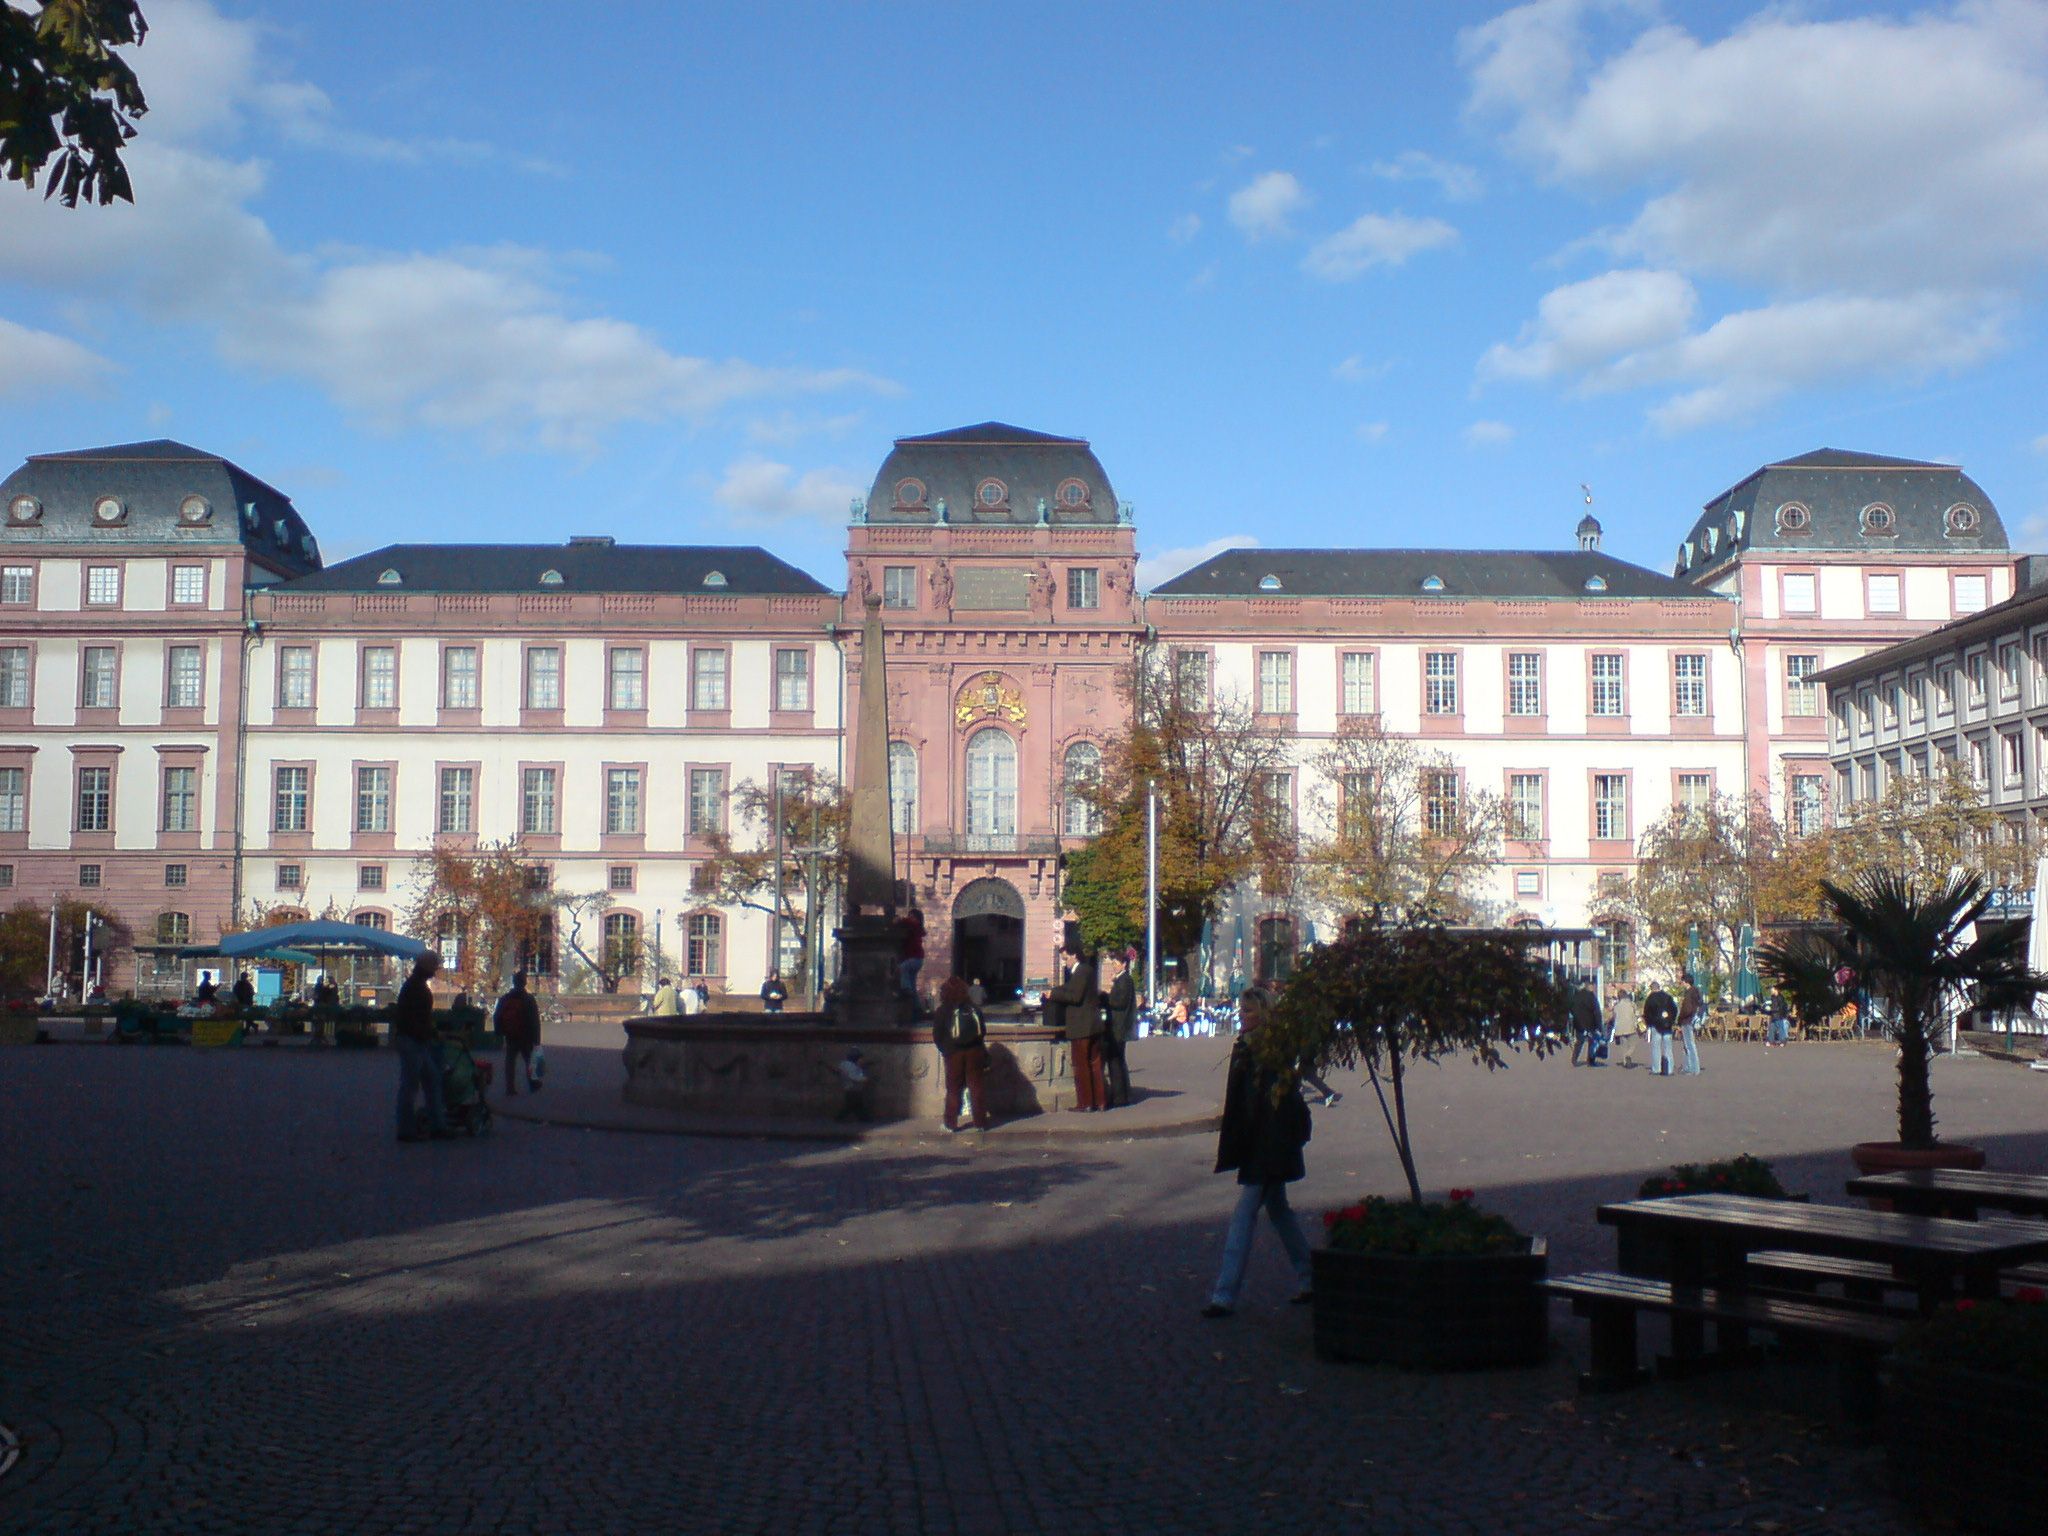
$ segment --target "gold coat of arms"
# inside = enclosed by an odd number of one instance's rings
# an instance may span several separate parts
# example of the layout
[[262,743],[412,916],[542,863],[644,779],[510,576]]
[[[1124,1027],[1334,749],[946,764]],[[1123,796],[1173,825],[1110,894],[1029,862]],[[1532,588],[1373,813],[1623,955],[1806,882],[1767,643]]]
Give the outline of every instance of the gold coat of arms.
[[989,672],[976,679],[963,693],[956,712],[957,722],[963,726],[998,715],[1014,724],[1023,725],[1028,711],[1018,690],[1006,684],[999,673]]

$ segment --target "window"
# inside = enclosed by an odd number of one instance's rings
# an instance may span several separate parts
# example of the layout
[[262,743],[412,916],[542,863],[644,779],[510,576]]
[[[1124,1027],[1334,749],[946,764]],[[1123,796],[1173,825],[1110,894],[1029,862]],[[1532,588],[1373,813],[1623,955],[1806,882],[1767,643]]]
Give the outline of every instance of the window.
[[1620,717],[1626,713],[1625,674],[1625,657],[1618,653],[1596,653],[1591,659],[1592,715],[1602,717]]
[[91,708],[115,708],[118,701],[118,652],[113,646],[85,646],[83,650],[83,666],[81,706]]
[[198,771],[194,766],[164,768],[162,785],[162,829],[166,832],[190,833],[197,830],[197,815]]
[[1676,779],[1676,799],[1678,807],[1687,814],[1705,812],[1710,807],[1712,796],[1712,776],[1707,773],[1679,773]]
[[1674,708],[1677,715],[1683,717],[1704,717],[1708,711],[1707,674],[1707,658],[1704,654],[1688,653],[1674,656]]
[[2048,631],[2033,636],[2031,648],[2033,667],[2033,679],[2032,696],[2035,705],[2048,703]]
[[917,605],[917,569],[909,566],[886,566],[883,570],[883,607],[893,609],[914,609]]
[[1988,787],[1990,780],[1990,751],[1988,739],[1976,738],[1969,742],[1971,775],[1974,782],[1979,788]]
[[1540,774],[1510,774],[1507,813],[1509,838],[1526,842],[1542,840],[1544,833],[1544,779]]
[[197,709],[202,705],[202,652],[199,646],[175,645],[169,648],[166,702],[168,708]]
[[1100,832],[1101,822],[1099,809],[1090,796],[1100,778],[1101,750],[1091,742],[1074,742],[1066,751],[1064,762],[1064,830],[1067,836],[1092,836]]
[[1901,577],[1896,574],[1869,575],[1866,586],[1868,613],[1872,616],[1895,616],[1901,612]]
[[638,768],[613,768],[606,771],[606,833],[614,835],[632,835],[642,832],[641,793],[641,774]]
[[207,594],[206,568],[202,566],[181,565],[173,568],[173,581],[172,600],[174,604],[196,606],[205,604]]
[[1348,652],[1343,654],[1341,666],[1342,712],[1347,715],[1370,715],[1376,711],[1376,656],[1370,652]]
[[2005,787],[2018,788],[2024,783],[2023,766],[2022,737],[2016,732],[2007,732],[2000,735],[2002,778]]
[[1599,965],[1611,983],[1627,983],[1633,975],[1634,937],[1632,924],[1625,920],[1610,918],[1604,923],[1604,938],[1596,938]]
[[1886,686],[1882,691],[1883,707],[1883,725],[1886,730],[1894,731],[1898,728],[1902,711],[1903,695],[1902,687],[1895,682]]
[[299,890],[303,888],[303,866],[296,863],[282,863],[276,866],[276,888],[280,890]]
[[475,769],[468,767],[445,767],[440,770],[437,830],[443,834],[468,834],[474,830],[473,815]]
[[603,957],[605,970],[621,977],[637,972],[641,964],[638,917],[631,913],[613,912],[605,915],[603,929]]
[[0,768],[0,832],[19,833],[27,830],[26,812],[27,771],[19,767]]
[[808,712],[811,707],[810,672],[811,653],[801,649],[784,649],[776,651],[776,709],[783,712]]
[[1849,765],[1843,764],[1836,769],[1837,784],[1836,789],[1838,810],[1845,811],[1853,805],[1855,800],[1854,780],[1852,770]]
[[1979,575],[1957,575],[1954,579],[1954,609],[1959,614],[1966,614],[1980,611],[1987,606],[1988,577]]
[[87,572],[87,604],[97,606],[116,605],[120,602],[121,588],[121,568],[114,566],[91,566]]
[[362,864],[358,870],[358,886],[360,891],[381,892],[386,888],[386,867],[381,864]]
[[473,647],[447,647],[442,654],[442,706],[449,709],[477,709],[479,702],[478,651]]
[[12,889],[15,884],[15,867],[11,864],[0,864],[0,889]]
[[1207,709],[1207,694],[1209,659],[1207,653],[1195,650],[1177,650],[1172,654],[1173,680],[1177,700],[1183,708],[1195,711]]
[[34,586],[34,568],[30,566],[7,566],[0,569],[0,604],[11,605],[26,605],[32,603]]
[[1267,651],[1259,654],[1259,713],[1271,715],[1283,715],[1293,713],[1293,657],[1291,653]]
[[1968,701],[1973,708],[1981,708],[1987,701],[1988,667],[1986,654],[1979,652],[1966,658],[1965,668],[1968,691]]
[[1017,754],[1015,741],[999,728],[989,727],[978,731],[969,741],[965,753],[967,788],[967,832],[969,836],[1013,836],[1016,831]]
[[2020,692],[2020,674],[2021,650],[2016,642],[2000,644],[1998,652],[1998,671],[1999,695],[2001,699],[2017,699]]
[[1596,774],[1594,778],[1594,838],[1604,840],[1620,840],[1628,837],[1627,778],[1617,774]]
[[686,925],[685,974],[695,977],[715,977],[724,975],[722,918],[715,913],[700,913],[689,916]]
[[1810,573],[1787,573],[1782,578],[1782,608],[1786,615],[1812,615],[1817,611],[1816,576]]
[[112,769],[108,767],[82,767],[78,774],[78,803],[77,830],[84,832],[104,832],[111,830],[111,791]]
[[279,650],[278,707],[292,709],[309,709],[313,707],[314,671],[314,652],[310,647],[288,646]]
[[1460,786],[1457,772],[1449,770],[1429,770],[1422,775],[1424,830],[1434,835],[1449,835],[1455,833],[1460,817]]
[[1514,884],[1515,894],[1519,897],[1541,897],[1542,879],[1541,872],[1537,870],[1517,870],[1514,876]]
[[552,647],[537,647],[528,650],[525,657],[526,669],[524,692],[525,708],[531,710],[557,710],[561,708],[561,651]]
[[188,882],[188,865],[181,863],[171,863],[164,866],[164,884],[166,888],[184,888]]
[[689,770],[688,831],[691,836],[705,836],[721,832],[725,829],[726,778],[724,770],[716,768],[693,768]]
[[890,743],[888,754],[888,768],[892,831],[898,835],[909,835],[917,829],[918,766],[915,749],[907,743],[899,741]]
[[691,654],[692,682],[691,709],[701,711],[723,711],[727,709],[727,653],[721,649],[694,649]]
[[274,771],[273,831],[295,833],[308,831],[309,787],[310,769],[303,766],[279,766]]
[[391,831],[391,767],[382,765],[358,767],[356,774],[356,797],[355,830],[362,833],[383,833]]
[[1091,610],[1099,607],[1099,571],[1095,568],[1070,568],[1067,573],[1067,607],[1074,610]]
[[523,769],[521,831],[530,835],[555,835],[558,830],[556,784],[556,771],[548,766]]
[[1256,978],[1261,984],[1284,982],[1292,975],[1295,958],[1294,924],[1290,918],[1283,916],[1270,916],[1259,919],[1257,926]]
[[351,914],[351,921],[358,925],[382,931],[389,931],[389,918],[385,913],[377,911],[361,911]]
[[1432,651],[1425,654],[1425,689],[1424,710],[1426,714],[1447,716],[1460,714],[1459,689],[1459,657],[1457,653]]
[[1509,716],[1532,717],[1543,715],[1541,654],[1532,652],[1516,652],[1508,655],[1508,712]]
[[1813,679],[1819,668],[1818,654],[1787,654],[1785,659],[1786,691],[1786,712],[1789,716],[1811,717],[1820,713],[1820,687]]
[[1798,773],[1791,777],[1791,810],[1792,830],[1796,836],[1809,836],[1821,830],[1824,816],[1824,780],[1821,775]]
[[365,648],[362,654],[361,702],[364,709],[389,710],[397,707],[396,648],[385,646]]
[[78,865],[77,885],[82,888],[99,888],[102,884],[102,866],[97,863],[86,863]]
[[1861,737],[1870,738],[1877,726],[1877,708],[1875,692],[1871,689],[1864,689],[1858,695],[1858,717]]
[[608,655],[608,708],[617,711],[637,711],[645,709],[645,652],[637,648],[615,648]]
[[1372,829],[1376,797],[1374,775],[1370,770],[1351,770],[1342,774],[1339,785],[1339,828],[1342,836],[1355,839],[1367,836]]
[[607,889],[613,892],[632,892],[635,885],[635,867],[629,864],[608,866]]
[[30,707],[30,652],[26,646],[0,647],[0,707],[20,709]]
[[551,887],[551,873],[546,865],[531,865],[525,869],[525,887],[530,892],[547,892]]
[[1294,835],[1294,775],[1287,771],[1273,771],[1261,775],[1259,789],[1266,833],[1287,839]]
[[1924,724],[1926,713],[1925,676],[1915,676],[1908,679],[1904,686],[1906,715],[1909,724],[1917,726]]
[[1936,674],[1936,713],[1942,715],[1951,715],[1955,712],[1957,700],[1955,669],[1951,666],[1942,666]]

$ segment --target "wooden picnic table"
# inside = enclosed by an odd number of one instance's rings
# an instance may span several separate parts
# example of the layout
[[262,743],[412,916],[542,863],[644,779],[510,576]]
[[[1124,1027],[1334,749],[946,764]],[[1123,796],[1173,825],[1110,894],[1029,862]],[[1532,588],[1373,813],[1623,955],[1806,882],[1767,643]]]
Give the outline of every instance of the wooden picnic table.
[[1998,1171],[1950,1169],[1921,1169],[1858,1177],[1847,1182],[1848,1193],[1862,1197],[1888,1199],[1896,1210],[1913,1214],[1975,1220],[1984,1208],[2035,1217],[2048,1217],[2048,1176]]

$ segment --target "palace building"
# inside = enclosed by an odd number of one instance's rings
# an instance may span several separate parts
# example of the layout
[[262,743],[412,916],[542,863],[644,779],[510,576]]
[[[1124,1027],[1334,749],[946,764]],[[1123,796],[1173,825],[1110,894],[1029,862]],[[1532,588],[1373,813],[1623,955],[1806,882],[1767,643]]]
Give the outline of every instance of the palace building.
[[[397,545],[328,567],[289,498],[221,457],[165,441],[29,457],[0,491],[0,900],[82,895],[123,914],[138,948],[113,987],[182,985],[176,950],[261,914],[334,912],[399,923],[416,859],[436,847],[517,841],[538,883],[610,898],[574,948],[647,948],[716,989],[751,994],[770,968],[802,974],[801,939],[752,906],[720,905],[697,878],[715,838],[734,829],[733,790],[790,773],[844,774],[861,677],[859,606],[880,598],[888,650],[889,766],[898,866],[928,918],[928,975],[976,974],[999,996],[1056,974],[1059,856],[1095,832],[1083,786],[1124,724],[1120,675],[1145,648],[1207,689],[1238,691],[1290,745],[1294,767],[1272,791],[1311,805],[1315,754],[1351,720],[1448,751],[1460,794],[1483,788],[1504,798],[1512,832],[1484,908],[1495,919],[1607,925],[1625,952],[1617,901],[1642,831],[1670,808],[1717,793],[1764,792],[1801,821],[1825,813],[1828,750],[1818,673],[2010,597],[2014,564],[1996,508],[1957,467],[1825,450],[1761,468],[1703,508],[1668,575],[1610,557],[1590,516],[1553,550],[1246,549],[1226,552],[1141,594],[1135,521],[1087,440],[987,424],[896,441],[849,522],[844,593],[756,547],[620,545],[596,533],[556,545]],[[1229,904],[1253,971],[1274,965],[1324,916],[1247,889]],[[573,963],[560,943],[530,959],[545,972]]]

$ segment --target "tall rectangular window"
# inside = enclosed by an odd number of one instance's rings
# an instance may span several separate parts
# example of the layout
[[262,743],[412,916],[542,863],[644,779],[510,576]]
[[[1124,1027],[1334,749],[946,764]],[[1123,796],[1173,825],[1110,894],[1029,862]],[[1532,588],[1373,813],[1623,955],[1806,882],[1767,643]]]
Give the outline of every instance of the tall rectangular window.
[[1207,653],[1196,650],[1178,650],[1172,653],[1173,681],[1178,703],[1184,708],[1195,711],[1206,710],[1207,704],[1209,659]]
[[1376,658],[1373,652],[1345,652],[1341,661],[1342,712],[1347,715],[1369,715],[1376,712]]
[[274,770],[273,831],[297,834],[308,830],[310,770],[303,766],[279,766]]
[[171,708],[194,709],[201,707],[203,687],[202,650],[198,646],[176,645],[169,648],[166,705]]
[[1534,717],[1543,715],[1541,654],[1534,652],[1515,652],[1508,655],[1508,715],[1522,717]]
[[719,976],[723,974],[722,946],[722,919],[715,913],[700,913],[688,917],[686,927],[685,974],[692,976]]
[[917,571],[915,567],[903,566],[885,566],[883,572],[883,607],[893,609],[914,609],[917,605]]
[[1974,707],[1981,707],[1987,702],[1988,684],[1988,666],[1986,654],[1979,652],[1966,658],[1965,666],[1969,703]]
[[1954,607],[1958,615],[1979,612],[1988,605],[1988,578],[1980,574],[1970,575],[1959,575],[1954,578]]
[[558,830],[556,775],[554,768],[525,768],[522,778],[522,802],[521,831],[530,835],[555,835]]
[[2048,703],[2048,631],[2034,636],[2031,643],[2032,671],[2032,701],[2037,705]]
[[1267,772],[1261,777],[1260,789],[1268,830],[1279,835],[1292,835],[1294,827],[1293,774],[1286,771]]
[[615,711],[640,711],[646,707],[645,690],[645,652],[638,648],[614,648],[608,655],[608,707]]
[[1457,772],[1449,770],[1428,770],[1422,776],[1424,831],[1436,835],[1449,835],[1455,833],[1460,817],[1460,786]]
[[1374,776],[1371,770],[1353,770],[1342,773],[1339,786],[1340,795],[1339,810],[1340,828],[1343,835],[1350,838],[1364,837],[1369,833],[1375,808]]
[[358,768],[356,776],[356,803],[355,830],[364,833],[383,833],[391,831],[391,770],[389,766],[377,765]]
[[92,566],[87,569],[87,603],[94,606],[115,605],[120,602],[121,574],[118,566]]
[[1676,714],[1683,717],[1703,717],[1708,713],[1707,678],[1707,658],[1704,654],[1688,653],[1674,656],[1674,706]]
[[1267,651],[1259,653],[1259,713],[1271,715],[1291,714],[1293,710],[1293,655],[1288,652]]
[[723,770],[707,768],[692,768],[689,773],[688,798],[688,832],[694,836],[703,836],[724,831],[725,822],[725,776]]
[[2005,786],[2017,788],[2024,783],[2022,736],[2016,731],[2000,734],[2002,781]]
[[27,708],[30,703],[30,652],[26,646],[0,646],[0,707],[13,708]]
[[776,710],[784,712],[807,712],[811,707],[810,680],[810,652],[799,649],[782,649],[775,652],[776,676]]
[[725,711],[728,707],[727,680],[727,653],[721,649],[694,649],[691,653],[692,688],[691,709],[701,711]]
[[78,806],[77,829],[82,832],[103,832],[111,829],[111,791],[112,769],[108,767],[82,767],[78,773]]
[[1095,568],[1070,568],[1067,573],[1067,608],[1074,610],[1092,610],[1099,607],[1099,571]]
[[1800,653],[1785,656],[1786,696],[1786,711],[1789,716],[1810,717],[1820,714],[1820,688],[1814,677],[1819,670],[1820,657],[1816,654]]
[[172,600],[176,605],[193,606],[203,605],[207,597],[207,572],[205,566],[191,565],[180,565],[173,568],[173,581]]
[[479,707],[479,683],[478,652],[475,647],[447,647],[442,654],[442,707],[449,709],[475,709]]
[[169,767],[164,770],[163,785],[162,825],[165,832],[192,832],[197,830],[197,789],[198,769],[191,767]]
[[1689,814],[1706,811],[1710,807],[1712,796],[1712,776],[1707,773],[1688,773],[1679,773],[1676,782],[1676,801],[1680,810]]
[[1625,656],[1619,653],[1595,653],[1591,659],[1592,715],[1599,717],[1621,717],[1626,713]]
[[611,834],[636,834],[642,831],[641,812],[641,776],[638,768],[612,768],[607,771],[606,790],[606,833]]
[[278,708],[309,709],[313,707],[314,679],[314,653],[311,647],[288,646],[280,648],[278,667]]
[[0,768],[0,832],[20,833],[26,830],[26,808],[27,770],[18,767]]
[[34,568],[30,566],[7,566],[0,569],[0,605],[27,605],[33,601],[34,587]]
[[1791,811],[1792,829],[1797,836],[1811,835],[1821,830],[1823,824],[1825,784],[1822,776],[1814,774],[1794,774],[1791,780]]
[[561,651],[552,647],[536,647],[526,651],[525,708],[532,710],[556,710],[561,708]]
[[1509,780],[1507,815],[1509,837],[1518,841],[1537,841],[1542,839],[1544,830],[1543,776],[1536,774],[1511,774]]
[[1915,726],[1923,724],[1927,714],[1924,676],[1909,677],[1904,686],[1906,716],[1908,723]]
[[1896,574],[1871,575],[1867,581],[1868,610],[1871,616],[1895,616],[1901,612],[1901,577]]
[[1816,576],[1810,573],[1788,573],[1783,576],[1781,589],[1783,610],[1787,615],[1810,616],[1816,612],[1817,602]]
[[397,708],[396,648],[385,646],[365,648],[362,654],[362,706],[366,709],[389,710]]
[[1454,716],[1460,714],[1459,679],[1459,657],[1457,652],[1432,651],[1425,654],[1425,684],[1424,713],[1431,715]]
[[460,835],[472,833],[474,827],[473,814],[475,769],[468,767],[443,767],[439,777],[439,802],[437,828],[440,833]]
[[1998,652],[1998,671],[1999,693],[2001,699],[2016,699],[2020,692],[2021,648],[2016,642],[2000,644]]
[[118,702],[118,651],[112,646],[87,646],[83,648],[81,706],[92,708],[114,708]]
[[1617,774],[1600,774],[1594,776],[1594,838],[1604,840],[1619,840],[1628,838],[1627,777]]

